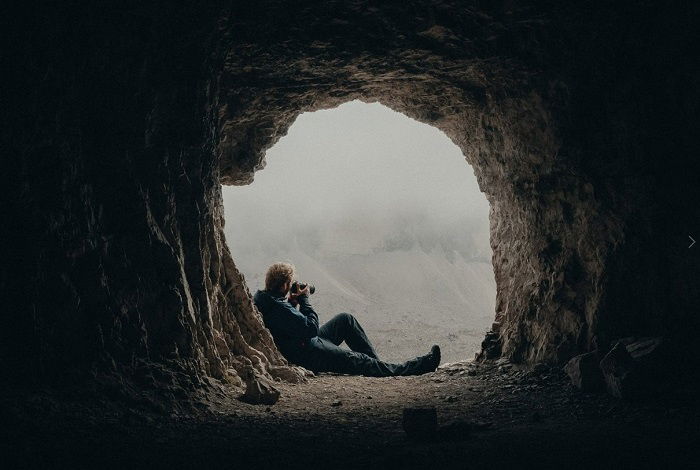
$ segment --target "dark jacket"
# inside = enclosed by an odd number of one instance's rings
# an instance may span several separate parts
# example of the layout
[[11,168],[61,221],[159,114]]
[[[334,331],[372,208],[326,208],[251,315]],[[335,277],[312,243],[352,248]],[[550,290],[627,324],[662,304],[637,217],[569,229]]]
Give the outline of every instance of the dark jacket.
[[319,323],[318,315],[310,305],[308,295],[298,297],[299,305],[299,311],[283,297],[265,290],[258,290],[253,297],[253,301],[262,315],[265,326],[269,329],[278,348],[287,359],[293,358],[308,345],[309,339],[318,335]]

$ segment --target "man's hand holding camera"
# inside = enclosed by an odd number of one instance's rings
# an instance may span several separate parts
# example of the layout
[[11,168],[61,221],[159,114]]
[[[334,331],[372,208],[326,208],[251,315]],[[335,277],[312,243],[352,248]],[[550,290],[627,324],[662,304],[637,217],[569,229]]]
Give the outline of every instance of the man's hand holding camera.
[[303,289],[301,289],[296,292],[290,292],[290,298],[292,298],[296,299],[304,295],[310,295],[310,286],[306,285]]
[[299,298],[303,296],[308,296],[312,294],[315,290],[314,286],[310,284],[303,284],[296,282],[294,282],[291,287],[289,293],[289,301],[295,308],[299,303]]

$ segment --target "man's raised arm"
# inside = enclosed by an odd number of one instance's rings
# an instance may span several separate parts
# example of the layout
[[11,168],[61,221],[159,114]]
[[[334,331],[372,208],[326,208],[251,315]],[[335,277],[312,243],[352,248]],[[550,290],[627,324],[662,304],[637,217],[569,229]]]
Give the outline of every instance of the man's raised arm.
[[319,318],[317,314],[313,309],[310,303],[308,295],[302,295],[298,297],[299,307],[300,311],[306,318],[308,323],[313,323],[315,326],[315,333],[311,336],[315,336],[318,334],[319,322]]
[[266,326],[271,330],[284,331],[287,335],[302,338],[310,338],[318,335],[319,321],[318,316],[311,306],[309,302],[308,296],[299,296],[300,311],[293,307],[290,303],[285,300],[277,299],[270,296],[265,296],[265,298],[256,298],[256,305],[260,311],[264,313]]

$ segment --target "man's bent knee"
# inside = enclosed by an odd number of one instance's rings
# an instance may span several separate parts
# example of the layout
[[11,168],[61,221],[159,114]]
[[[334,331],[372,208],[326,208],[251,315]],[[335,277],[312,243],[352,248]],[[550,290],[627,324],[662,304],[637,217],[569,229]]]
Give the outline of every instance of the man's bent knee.
[[336,318],[339,320],[350,323],[355,320],[354,316],[349,313],[343,312],[336,315]]

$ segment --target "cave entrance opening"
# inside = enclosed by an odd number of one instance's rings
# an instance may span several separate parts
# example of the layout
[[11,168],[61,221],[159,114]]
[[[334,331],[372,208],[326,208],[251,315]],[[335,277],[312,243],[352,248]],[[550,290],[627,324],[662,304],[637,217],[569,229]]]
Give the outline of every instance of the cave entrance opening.
[[300,280],[314,283],[318,291],[311,300],[323,323],[339,312],[350,312],[362,322],[382,359],[396,362],[420,354],[435,342],[442,346],[444,363],[473,357],[494,317],[496,292],[489,240],[489,205],[461,151],[443,132],[376,103],[350,101],[335,108],[301,114],[278,143],[266,151],[264,170],[256,172],[254,185],[222,187],[227,221],[225,232],[230,251],[251,292],[263,288],[265,269],[276,260],[295,264]]

